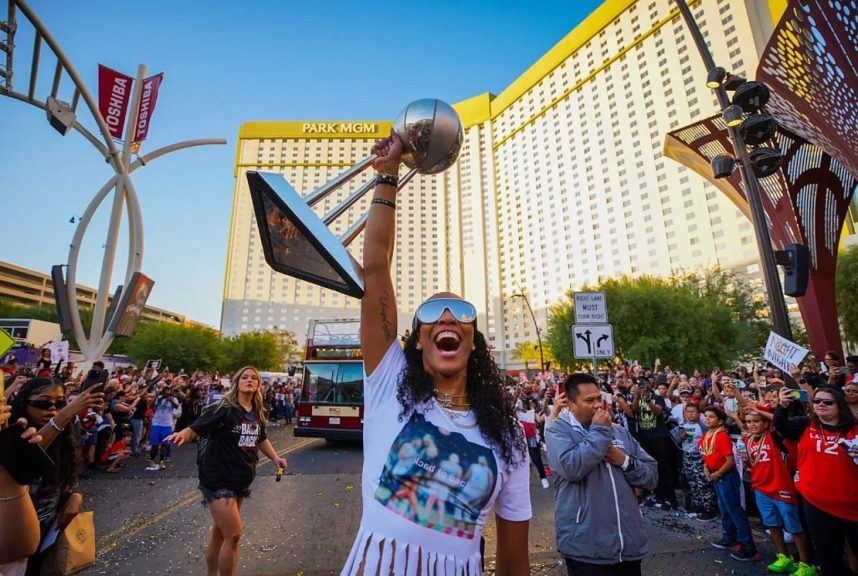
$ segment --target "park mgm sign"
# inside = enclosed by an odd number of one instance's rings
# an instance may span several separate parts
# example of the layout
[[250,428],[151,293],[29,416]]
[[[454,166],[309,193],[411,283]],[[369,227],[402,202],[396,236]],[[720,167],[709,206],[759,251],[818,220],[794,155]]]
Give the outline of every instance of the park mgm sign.
[[[388,136],[393,123],[389,121],[253,121],[242,124],[239,131],[239,140],[262,140],[266,139],[279,140],[312,139],[362,139],[374,141]],[[240,157],[235,159],[238,166]]]
[[379,127],[377,123],[349,122],[307,122],[301,124],[301,132],[304,134],[345,134],[352,135],[361,134],[374,135],[379,132]]

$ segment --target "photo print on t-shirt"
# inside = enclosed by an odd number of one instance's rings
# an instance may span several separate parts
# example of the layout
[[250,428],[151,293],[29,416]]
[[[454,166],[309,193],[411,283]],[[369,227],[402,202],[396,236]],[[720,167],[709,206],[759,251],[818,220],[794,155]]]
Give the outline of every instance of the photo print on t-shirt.
[[380,503],[397,514],[427,528],[464,538],[473,539],[482,509],[489,502],[497,483],[497,464],[493,453],[489,448],[470,442],[460,433],[441,428],[427,421],[422,413],[415,411],[392,444],[375,496]]

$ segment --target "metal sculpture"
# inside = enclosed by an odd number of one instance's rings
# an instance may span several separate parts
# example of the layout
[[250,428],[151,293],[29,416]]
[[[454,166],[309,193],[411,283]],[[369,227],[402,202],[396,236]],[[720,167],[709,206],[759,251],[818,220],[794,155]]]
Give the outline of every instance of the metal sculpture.
[[[204,139],[184,141],[166,146],[132,160],[135,144],[129,135],[121,149],[114,140],[96,102],[68,57],[35,13],[24,0],[9,0],[6,22],[0,22],[0,51],[5,52],[5,65],[0,66],[0,96],[7,96],[44,110],[51,125],[63,135],[72,129],[80,133],[114,169],[115,173],[95,195],[80,218],[69,250],[65,298],[71,311],[71,329],[85,359],[83,370],[106,351],[115,336],[110,327],[112,318],[107,318],[112,273],[123,210],[127,210],[129,249],[121,298],[130,287],[131,277],[142,269],[143,249],[143,224],[139,201],[131,175],[134,171],[171,152],[189,147],[225,143],[225,139]],[[88,336],[84,331],[76,291],[76,278],[79,253],[83,238],[95,211],[112,190],[114,195],[96,300]],[[16,36],[22,23],[32,26],[34,40],[26,92],[15,90]],[[38,76],[44,43],[56,59],[51,89],[47,96],[37,96]],[[142,90],[142,80],[146,74],[146,66],[139,66],[125,134],[131,135],[137,120],[137,110]],[[77,115],[81,99],[97,127],[95,135],[77,119]],[[72,81],[74,90],[69,103],[59,99],[64,78]],[[117,308],[112,315],[123,313]],[[19,12],[24,18],[19,22]]]

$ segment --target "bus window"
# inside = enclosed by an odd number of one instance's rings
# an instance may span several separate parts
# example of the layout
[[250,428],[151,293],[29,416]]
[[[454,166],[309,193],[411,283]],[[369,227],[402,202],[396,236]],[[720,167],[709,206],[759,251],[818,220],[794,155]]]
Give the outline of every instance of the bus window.
[[339,366],[336,364],[321,364],[309,363],[305,365],[304,389],[303,396],[308,400],[312,402],[335,402],[336,388],[335,384],[337,371]]
[[339,402],[348,403],[363,403],[363,363],[352,363],[350,364],[340,364],[340,369],[337,380],[338,393],[337,398]]

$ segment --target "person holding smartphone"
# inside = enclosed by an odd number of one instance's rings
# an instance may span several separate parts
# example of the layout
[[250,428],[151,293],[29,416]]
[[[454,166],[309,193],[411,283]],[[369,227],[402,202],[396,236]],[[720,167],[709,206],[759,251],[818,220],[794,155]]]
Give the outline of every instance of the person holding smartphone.
[[780,389],[778,406],[774,414],[774,428],[785,438],[798,442],[798,463],[796,489],[802,498],[802,506],[810,535],[823,576],[849,574],[848,569],[842,558],[846,541],[853,551],[858,550],[858,480],[858,423],[849,408],[843,393],[835,386],[823,385],[817,388],[812,400],[813,416],[791,416],[789,409],[795,401],[789,388]]
[[[16,420],[23,418],[39,428],[40,444],[54,462],[54,469],[29,483],[29,492],[39,520],[41,540],[56,523],[61,529],[81,511],[83,496],[74,490],[81,467],[80,444],[72,422],[79,412],[102,404],[104,395],[94,387],[80,394],[71,402],[66,403],[64,386],[51,378],[33,378],[25,382],[12,403],[11,417]],[[40,574],[43,553],[36,553],[29,558],[26,571],[27,576]]]
[[[32,501],[28,496],[29,487],[21,478],[17,479],[5,468],[13,459],[19,460],[16,443],[23,443],[32,450],[38,450],[37,444],[42,440],[34,427],[27,427],[27,419],[21,419],[9,425],[11,407],[6,404],[0,393],[0,573],[6,572],[5,564],[23,560],[36,552],[40,540],[39,523]],[[20,468],[21,462],[14,462]]]

